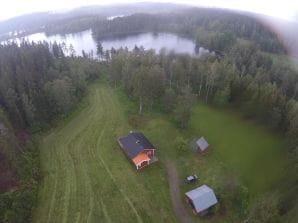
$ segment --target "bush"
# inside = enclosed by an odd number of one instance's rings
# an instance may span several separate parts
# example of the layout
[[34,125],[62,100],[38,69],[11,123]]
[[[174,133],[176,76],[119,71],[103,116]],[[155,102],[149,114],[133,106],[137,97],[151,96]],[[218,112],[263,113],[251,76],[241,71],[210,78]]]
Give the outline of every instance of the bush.
[[36,190],[24,189],[21,190],[8,192],[0,195],[0,222],[11,223],[20,223],[31,222],[31,214],[32,206],[33,208],[36,204]]
[[249,217],[246,222],[251,223],[276,223],[280,222],[279,213],[279,197],[274,193],[267,193],[259,198],[254,204],[250,213]]
[[175,141],[175,145],[177,148],[178,152],[186,152],[187,150],[187,141],[182,137],[180,136],[176,138]]
[[37,197],[38,181],[40,177],[39,170],[39,151],[37,147],[34,142],[29,142],[23,149],[21,154],[18,159],[16,167],[19,180],[17,189],[9,191],[5,193],[0,194],[0,223],[24,223],[31,222],[32,214],[31,216],[32,210],[36,205]]

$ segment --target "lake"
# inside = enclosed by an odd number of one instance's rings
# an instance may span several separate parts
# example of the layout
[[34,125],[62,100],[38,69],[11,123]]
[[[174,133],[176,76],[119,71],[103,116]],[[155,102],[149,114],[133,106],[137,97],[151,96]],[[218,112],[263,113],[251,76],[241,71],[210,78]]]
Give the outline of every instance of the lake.
[[[195,43],[191,40],[186,38],[180,37],[176,35],[167,33],[145,33],[125,37],[117,38],[113,38],[102,40],[101,43],[103,47],[103,50],[110,50],[112,47],[116,49],[127,47],[130,51],[136,46],[143,46],[145,50],[154,49],[157,53],[163,48],[165,48],[166,52],[174,51],[176,53],[185,53],[193,56],[197,55],[198,56],[210,52],[202,47],[199,47],[197,51]],[[93,52],[95,55],[97,42],[93,39],[91,30],[81,32],[72,34],[62,35],[58,35],[46,36],[45,33],[37,33],[20,38],[13,39],[19,42],[23,39],[36,42],[40,41],[44,41],[61,43],[65,43],[68,48],[71,44],[78,55],[82,55],[82,49],[87,53]]]

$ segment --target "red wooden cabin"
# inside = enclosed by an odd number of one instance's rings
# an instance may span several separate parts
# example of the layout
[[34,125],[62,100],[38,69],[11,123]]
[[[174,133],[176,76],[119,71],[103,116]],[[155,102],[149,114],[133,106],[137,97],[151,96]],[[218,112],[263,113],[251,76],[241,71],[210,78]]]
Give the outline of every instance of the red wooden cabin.
[[136,167],[136,169],[140,169],[148,165],[157,160],[155,156],[155,148],[143,134],[139,132],[130,132],[127,136],[121,137],[117,140],[120,146],[126,155]]

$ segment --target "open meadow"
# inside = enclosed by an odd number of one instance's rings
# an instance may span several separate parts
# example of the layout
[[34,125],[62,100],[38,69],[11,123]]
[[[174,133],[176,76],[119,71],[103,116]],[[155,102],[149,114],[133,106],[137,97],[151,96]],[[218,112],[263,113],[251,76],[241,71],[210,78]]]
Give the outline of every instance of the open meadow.
[[176,218],[172,211],[167,184],[165,171],[161,163],[157,163],[143,171],[137,172],[128,161],[116,143],[116,137],[127,133],[129,129],[118,100],[110,87],[99,85],[92,85],[86,107],[73,117],[65,124],[51,131],[43,140],[41,144],[41,163],[44,176],[40,189],[38,206],[34,214],[34,222],[69,222],[73,223],[80,222],[177,222]]
[[[281,154],[284,141],[278,136],[268,133],[268,130],[249,121],[243,120],[235,114],[224,111],[217,110],[201,104],[195,107],[189,129],[181,131],[167,118],[158,114],[147,114],[142,117],[130,116],[127,111],[134,108],[133,102],[129,101],[125,96],[106,85],[96,83],[91,86],[88,96],[84,102],[84,107],[76,112],[63,124],[47,133],[41,142],[41,165],[44,178],[41,184],[39,194],[39,202],[34,214],[34,222],[162,222],[179,222],[173,210],[164,162],[169,159],[174,162],[180,175],[180,193],[182,194],[198,185],[206,184],[219,191],[221,185],[219,179],[233,177],[240,181],[246,188],[250,197],[270,189],[280,178],[284,164],[284,158]],[[116,141],[116,137],[127,134],[131,130],[141,130],[156,147],[159,161],[144,169],[137,171],[129,162],[119,147]],[[203,157],[193,152],[190,147],[181,152],[176,149],[175,139],[179,136],[183,136],[189,143],[192,139],[204,135],[211,145],[209,153]],[[232,222],[235,209],[206,220],[206,222]],[[182,178],[191,173],[197,173],[200,179],[197,183],[185,185]],[[190,209],[184,204],[193,220],[200,221],[198,217],[192,215]]]

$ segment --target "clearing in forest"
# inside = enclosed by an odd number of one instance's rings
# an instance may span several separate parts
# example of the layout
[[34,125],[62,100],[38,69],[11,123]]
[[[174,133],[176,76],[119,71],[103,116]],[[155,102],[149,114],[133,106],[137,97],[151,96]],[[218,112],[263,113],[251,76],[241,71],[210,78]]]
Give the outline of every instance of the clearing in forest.
[[[232,175],[237,177],[248,188],[248,192],[251,197],[269,190],[272,185],[280,179],[285,160],[282,154],[283,140],[266,129],[243,119],[231,111],[219,110],[200,104],[194,109],[190,126],[187,130],[181,131],[163,115],[155,114],[145,115],[134,119],[127,117],[125,111],[134,107],[133,103],[122,93],[115,91],[106,85],[97,83],[90,86],[90,91],[84,102],[84,108],[72,115],[66,123],[48,133],[43,139],[40,146],[41,154],[41,166],[44,177],[40,186],[39,195],[39,202],[34,214],[33,222],[42,222],[46,223],[57,222],[139,222],[179,222],[172,206],[168,180],[164,160],[170,160],[176,166],[180,179],[171,188],[179,188],[181,200],[184,193],[202,184],[206,184],[216,189],[215,194],[222,186],[219,179],[227,179]],[[136,171],[119,147],[116,138],[126,134],[131,130],[139,130],[143,132],[157,149],[157,154],[159,161],[144,169]],[[203,157],[193,152],[190,148],[183,152],[178,151],[175,139],[181,136],[188,140],[202,136],[206,137],[211,146],[209,155]],[[210,223],[231,222],[231,218],[234,214],[232,207],[226,215],[218,215],[205,221]],[[194,173],[198,174],[200,179],[197,183],[186,185],[183,181],[184,176]],[[194,222],[201,222],[201,219],[193,215],[183,199],[182,204]]]
[[177,222],[176,218],[172,211],[171,202],[166,179],[166,173],[159,162],[144,171],[138,172],[129,162],[116,143],[116,137],[130,131],[125,119],[124,114],[112,89],[104,85],[95,84],[91,88],[86,107],[64,125],[51,131],[43,140],[41,146],[41,164],[44,178],[40,187],[39,203],[34,215],[34,222],[54,223],[61,222],[140,222]]

